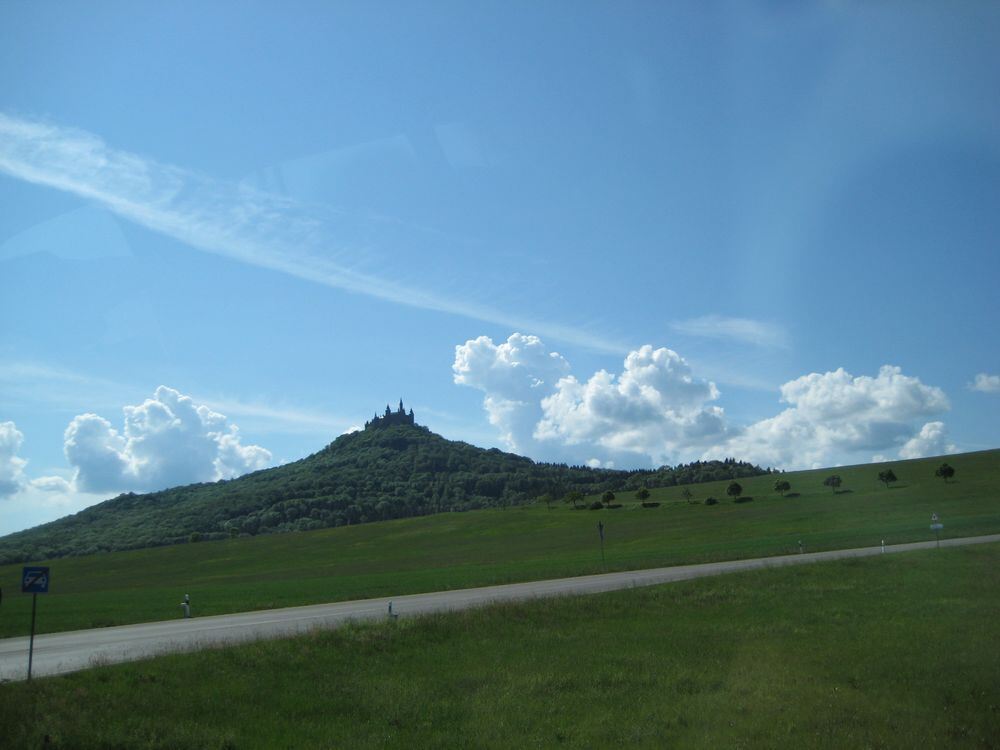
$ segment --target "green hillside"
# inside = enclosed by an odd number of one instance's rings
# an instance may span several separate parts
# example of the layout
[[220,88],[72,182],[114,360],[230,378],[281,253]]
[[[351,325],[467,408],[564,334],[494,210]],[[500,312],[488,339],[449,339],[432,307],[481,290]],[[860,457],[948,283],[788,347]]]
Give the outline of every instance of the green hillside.
[[448,440],[418,425],[390,424],[341,436],[321,451],[302,460],[227,481],[189,485],[141,495],[128,493],[91,507],[74,515],[0,539],[0,563],[248,536],[310,530],[446,512],[523,504],[546,492],[557,497],[571,491],[596,492],[647,485],[651,487],[762,474],[762,469],[740,462],[704,462],[653,471],[626,472],[536,463],[528,458]]
[[[52,560],[52,592],[40,601],[39,629],[45,632],[175,618],[182,593],[191,593],[196,616],[594,573],[603,570],[596,524],[603,521],[606,531],[605,556],[608,571],[797,553],[800,539],[806,551],[867,546],[931,539],[930,518],[936,512],[944,524],[942,538],[1000,533],[1000,450],[946,457],[957,473],[949,483],[933,476],[941,458],[772,475],[741,480],[745,502],[735,502],[725,494],[728,481],[653,489],[651,499],[659,507],[642,507],[632,492],[618,492],[619,509],[575,510],[561,502],[548,509],[544,504],[436,515],[293,534],[277,534]],[[21,565],[0,566],[0,585],[5,593],[0,614],[0,637],[26,633],[30,619],[30,597],[17,594]],[[887,490],[876,475],[891,467],[900,480]],[[822,484],[835,470],[844,479],[838,494]],[[778,478],[790,482],[791,490],[783,498],[772,489]],[[717,505],[703,504],[709,495],[720,499]],[[689,503],[682,494],[686,488],[695,494]]]

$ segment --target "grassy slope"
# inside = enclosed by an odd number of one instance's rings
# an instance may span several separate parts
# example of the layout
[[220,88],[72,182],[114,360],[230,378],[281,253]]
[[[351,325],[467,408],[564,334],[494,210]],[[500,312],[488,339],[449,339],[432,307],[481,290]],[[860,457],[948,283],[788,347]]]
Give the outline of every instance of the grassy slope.
[[[613,570],[790,553],[802,538],[807,550],[876,545],[883,536],[890,543],[930,538],[930,513],[939,512],[945,525],[944,537],[1000,533],[1000,450],[948,457],[958,474],[949,485],[932,476],[940,458],[836,469],[848,491],[835,495],[821,483],[833,470],[785,474],[798,497],[780,498],[772,492],[774,476],[743,480],[744,492],[755,500],[735,505],[725,495],[725,482],[690,486],[700,500],[710,493],[721,499],[717,507],[683,502],[680,487],[655,490],[651,499],[665,503],[656,509],[636,508],[629,492],[623,509],[597,512],[537,507],[449,514],[305,533],[256,537],[52,561],[52,592],[39,601],[39,633],[177,617],[182,593],[189,592],[199,615],[591,573],[601,570],[596,525],[600,518],[607,526],[607,568]],[[26,634],[30,618],[30,597],[17,594],[21,565],[0,567],[0,584],[6,593],[0,614],[0,637]],[[898,486],[887,490],[875,479],[882,466],[891,466],[900,479]]]
[[730,575],[633,591],[504,606],[397,622],[360,625],[303,637],[105,668],[27,683],[0,685],[0,725],[14,747],[116,747],[142,748],[409,747],[792,747],[997,747],[1000,736],[1000,545],[993,544]]

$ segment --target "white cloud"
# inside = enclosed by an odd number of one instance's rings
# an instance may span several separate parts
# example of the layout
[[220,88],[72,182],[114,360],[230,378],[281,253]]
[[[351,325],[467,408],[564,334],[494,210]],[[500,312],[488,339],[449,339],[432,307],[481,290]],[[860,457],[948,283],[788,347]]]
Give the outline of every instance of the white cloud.
[[271,460],[271,453],[258,445],[242,445],[237,426],[228,422],[226,417],[170,388],[159,386],[153,397],[136,406],[125,406],[123,431],[119,432],[106,419],[94,414],[77,415],[65,430],[64,448],[67,459],[76,470],[75,485],[80,491],[97,492],[127,490],[154,490],[182,484],[233,477],[266,466]]
[[842,369],[804,375],[781,386],[781,399],[789,408],[741,429],[728,424],[723,409],[715,403],[721,395],[714,383],[695,374],[686,360],[671,349],[644,346],[627,354],[620,375],[601,369],[584,382],[573,375],[564,356],[548,351],[540,338],[517,333],[498,346],[485,335],[457,347],[453,370],[455,382],[484,391],[483,405],[508,448],[538,458],[599,466],[636,466],[644,456],[653,464],[730,457],[791,469],[885,460],[893,452],[905,458],[956,449],[946,441],[943,424],[926,419],[950,408],[943,390],[930,386],[892,366],[882,366],[876,376],[855,376]]
[[58,476],[45,476],[30,480],[29,485],[33,488],[43,492],[54,493],[69,493],[73,491],[73,484],[62,477]]
[[920,432],[905,443],[899,452],[901,458],[908,459],[956,453],[957,447],[947,441],[947,435],[945,426],[941,421],[928,422],[921,428]]
[[975,376],[974,380],[969,387],[973,390],[988,393],[1000,393],[1000,375],[993,375],[985,373],[980,373]]
[[674,331],[688,336],[735,341],[765,347],[787,347],[787,334],[784,328],[776,324],[744,318],[728,317],[717,315],[710,315],[671,323],[671,327]]
[[584,384],[571,375],[558,380],[556,392],[542,400],[543,418],[538,424],[534,435],[540,440],[557,439],[569,445],[584,444],[599,445],[610,451],[632,453],[649,456],[654,463],[662,463],[697,445],[706,445],[726,434],[722,408],[707,405],[720,395],[714,383],[694,377],[686,361],[673,350],[646,345],[626,356],[623,374],[617,376],[601,369]]
[[26,461],[17,455],[23,442],[23,435],[12,421],[0,422],[0,499],[11,496],[18,492],[26,481],[23,472]]
[[479,389],[485,393],[484,402],[491,423],[500,429],[502,440],[510,450],[525,452],[530,449],[536,424],[541,416],[540,402],[544,396],[552,392],[557,380],[569,370],[569,364],[559,353],[549,351],[537,336],[514,333],[503,343],[497,346],[488,336],[481,336],[456,347],[452,369],[455,383]]
[[570,365],[559,353],[549,352],[539,337],[514,333],[504,344],[496,345],[485,335],[457,347],[453,370],[455,382],[485,391],[484,404],[492,424],[500,429],[502,441],[512,450],[561,459],[587,448],[592,460],[608,467],[617,455],[627,459],[618,463],[634,463],[638,455],[660,463],[680,449],[690,452],[690,444],[708,445],[725,433],[721,409],[705,405],[719,396],[714,384],[693,376],[687,363],[673,351],[645,346],[627,355],[621,377],[601,370],[584,383],[569,374]]
[[416,308],[449,313],[511,327],[531,327],[557,339],[604,351],[621,351],[621,346],[581,329],[563,325],[535,323],[479,303],[450,298],[429,290],[406,286],[394,280],[359,270],[363,258],[346,247],[337,230],[352,218],[339,213],[323,216],[319,208],[255,189],[246,184],[230,184],[107,146],[98,136],[79,130],[0,114],[0,171],[19,179],[61,190],[91,200],[121,217],[201,250],[317,283]]
[[949,409],[947,397],[939,388],[923,385],[918,378],[903,375],[899,367],[882,366],[877,377],[863,376],[855,377],[841,368],[832,372],[807,374],[781,387],[782,400],[791,406],[777,415],[753,424],[705,452],[706,459],[733,456],[767,465],[793,468],[816,467],[844,462],[852,454],[865,451],[884,452],[903,445],[917,433],[914,423],[923,417]]

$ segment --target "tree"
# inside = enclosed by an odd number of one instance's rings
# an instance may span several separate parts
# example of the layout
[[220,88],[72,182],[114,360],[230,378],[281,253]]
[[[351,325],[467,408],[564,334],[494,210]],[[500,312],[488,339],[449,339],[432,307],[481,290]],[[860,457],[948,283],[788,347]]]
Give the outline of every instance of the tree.
[[583,500],[583,494],[579,491],[571,491],[566,494],[563,499],[564,503],[572,503],[574,508],[577,508],[579,503]]
[[889,484],[898,481],[896,476],[891,469],[887,469],[879,472],[878,477],[879,481],[885,484],[886,488],[888,488]]
[[837,475],[831,475],[824,480],[823,484],[830,487],[834,493],[838,490],[842,483],[842,479]]
[[685,486],[682,491],[682,496],[689,504],[693,496],[689,488]]
[[602,496],[602,501],[606,504],[613,503],[616,498],[615,493],[609,490],[604,492]]
[[955,469],[947,463],[943,463],[935,472],[935,476],[943,478],[946,484],[955,474]]
[[780,494],[783,498],[785,492],[789,491],[792,488],[789,482],[785,480],[777,480],[774,485],[774,490]]
[[729,484],[726,491],[729,496],[736,498],[741,497],[743,488],[740,484],[734,481]]
[[645,501],[649,498],[650,494],[648,489],[642,486],[636,493],[636,497],[641,501]]
[[545,493],[537,498],[537,502],[544,502],[547,508],[551,510],[551,504],[553,499],[550,493]]

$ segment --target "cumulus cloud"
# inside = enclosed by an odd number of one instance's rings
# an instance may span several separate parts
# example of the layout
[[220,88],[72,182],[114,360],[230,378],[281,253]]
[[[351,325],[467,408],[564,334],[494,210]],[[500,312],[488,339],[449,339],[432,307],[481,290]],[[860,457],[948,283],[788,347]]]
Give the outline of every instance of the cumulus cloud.
[[687,362],[673,350],[646,345],[629,353],[624,362],[624,371],[619,375],[600,370],[584,383],[569,375],[557,381],[555,392],[542,400],[543,419],[538,423],[535,434],[539,440],[558,439],[570,445],[583,443],[599,445],[611,451],[635,453],[650,456],[654,462],[662,463],[682,449],[688,450],[694,445],[704,445],[726,434],[722,408],[708,405],[720,395],[714,383],[694,377]]
[[735,456],[768,465],[792,468],[821,466],[843,461],[845,457],[862,451],[882,453],[899,446],[901,458],[904,450],[918,451],[917,442],[910,450],[905,446],[919,438],[914,425],[922,418],[949,409],[948,399],[941,389],[923,384],[918,378],[904,375],[899,367],[882,366],[877,377],[851,375],[842,368],[832,372],[808,374],[787,383],[781,387],[781,399],[790,406],[776,416],[754,423],[706,452],[705,458]]
[[951,408],[945,393],[894,366],[884,365],[875,376],[855,376],[842,368],[824,373],[808,373],[781,386],[781,400],[788,407],[776,415],[740,428],[729,424],[718,401],[721,394],[714,383],[695,374],[687,361],[674,350],[645,345],[627,354],[620,374],[601,369],[585,380],[574,376],[564,356],[548,350],[539,337],[515,333],[498,346],[485,335],[457,347],[453,366],[454,382],[482,390],[485,410],[509,449],[535,457],[598,466],[632,466],[731,457],[782,468],[805,468],[865,461],[886,461],[890,455],[904,458],[955,451],[955,446],[948,442],[943,423],[929,419]]
[[955,445],[948,442],[945,425],[940,420],[924,424],[919,433],[905,443],[899,451],[900,458],[908,459],[955,453],[959,450]]
[[18,492],[25,482],[23,471],[26,461],[17,455],[23,442],[23,435],[12,421],[0,422],[0,498],[8,497]]
[[500,429],[501,438],[510,449],[553,458],[575,454],[577,445],[589,450],[589,465],[612,466],[616,456],[632,454],[627,464],[641,455],[660,463],[678,449],[692,444],[707,445],[725,432],[722,410],[706,404],[719,396],[714,384],[694,376],[685,360],[670,349],[645,346],[627,355],[621,376],[601,370],[583,383],[570,373],[570,365],[559,353],[549,352],[539,337],[515,333],[498,346],[486,335],[457,346],[453,370],[455,382],[482,390],[489,421]]
[[1000,375],[993,375],[985,373],[980,373],[975,376],[974,380],[969,387],[973,390],[988,393],[1000,393]]
[[228,478],[265,467],[271,460],[270,452],[259,446],[242,444],[238,428],[224,416],[168,387],[160,386],[151,398],[138,405],[124,407],[124,426],[120,433],[108,420],[95,414],[80,414],[69,423],[64,436],[64,453],[75,470],[75,484],[80,491],[156,490],[180,484]]
[[452,366],[454,382],[484,391],[484,406],[489,416],[490,423],[499,428],[503,442],[512,450],[526,452],[532,444],[535,425],[541,417],[541,399],[551,392],[559,378],[569,371],[569,364],[558,352],[549,352],[544,344],[537,336],[514,333],[503,343],[496,345],[488,336],[482,336],[455,347],[455,358]]

